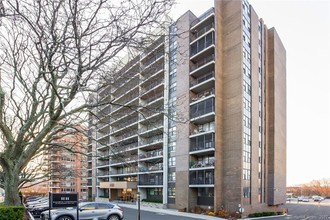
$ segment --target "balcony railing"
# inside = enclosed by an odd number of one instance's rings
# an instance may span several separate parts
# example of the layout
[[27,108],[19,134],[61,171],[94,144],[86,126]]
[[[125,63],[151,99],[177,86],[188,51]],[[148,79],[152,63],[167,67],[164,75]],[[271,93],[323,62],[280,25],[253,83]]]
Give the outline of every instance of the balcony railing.
[[159,171],[163,170],[163,164],[161,163],[159,163],[157,164],[143,167],[139,167],[139,171],[142,172],[155,171]]
[[150,130],[160,129],[163,125],[163,122],[159,123],[154,122],[156,123],[154,124],[153,124],[143,127],[139,129],[139,133],[143,133]]
[[105,166],[110,164],[108,159],[107,161],[106,159],[106,162],[104,159],[103,161],[99,161],[97,162],[97,166]]
[[147,71],[140,73],[144,75],[142,75],[142,80],[144,81],[148,79],[152,76],[159,72],[160,71],[164,69],[165,68],[161,65],[157,66],[153,67],[155,68],[151,68]]
[[192,96],[190,101],[193,102],[197,101],[211,95],[215,94],[215,92],[214,88],[210,88],[212,89],[209,89],[200,93],[196,94],[198,95]]
[[116,127],[112,130],[112,133],[122,129],[128,126],[129,125],[131,125],[137,122],[138,120],[137,116],[136,118],[132,118],[128,120],[126,120],[122,123],[120,123],[120,125]]
[[148,104],[156,100],[157,99],[158,99],[164,96],[164,93],[162,92],[159,93],[146,99],[145,100],[146,103]]
[[189,184],[192,185],[205,185],[214,184],[214,170],[198,170],[194,171],[191,171],[189,174]]
[[215,163],[215,161],[213,160],[209,160],[211,161],[190,161],[190,168],[203,168],[210,167],[214,167]]
[[109,175],[110,172],[108,171],[98,171],[97,174],[97,176],[105,176]]
[[204,178],[200,177],[202,178],[195,178],[190,180],[190,185],[205,185],[214,184],[214,179],[212,178]]
[[138,169],[131,169],[129,170],[114,170],[110,172],[110,175],[115,175],[128,174],[137,173],[138,171]]
[[214,13],[214,8],[212,8],[210,9],[204,13],[199,17],[192,22],[190,26],[192,27],[199,23],[201,21],[202,21],[210,15]]
[[120,152],[126,151],[130,149],[134,148],[138,146],[138,142],[135,142],[130,144],[117,146],[116,147],[115,151],[119,153]]
[[155,180],[157,179],[150,179],[148,180],[141,180],[139,181],[139,185],[163,185],[163,180],[161,179]]
[[190,111],[190,116],[191,120],[193,118],[199,117],[206,114],[213,112],[214,112],[215,108],[214,105],[215,105],[213,97],[212,99],[207,99],[196,104],[191,106]]
[[197,31],[193,30],[193,40],[194,40],[201,36],[205,33],[209,31],[210,29],[214,28],[214,22],[212,22],[212,23],[202,28]]
[[112,165],[113,164],[120,163],[135,162],[138,160],[138,156],[131,156],[129,157],[124,157],[120,159],[115,159],[111,160]]
[[136,130],[132,130],[134,131],[126,132],[125,134],[118,136],[113,137],[115,138],[115,142],[118,142],[132,136],[137,135],[137,131]]
[[161,51],[155,54],[145,62],[142,64],[146,67],[147,67],[151,64],[158,60],[160,58],[164,56],[164,51]]
[[164,81],[164,79],[160,79],[158,80],[148,84],[145,86],[144,85],[141,91],[140,90],[140,95],[143,95],[148,92],[153,88],[157,86],[162,84]]
[[215,44],[215,41],[214,32],[211,32],[209,33],[195,42],[189,47],[191,48],[190,51],[191,57],[192,57],[210,48],[210,46]]
[[140,144],[141,146],[144,145],[155,143],[159,142],[163,142],[163,135],[158,135],[156,136],[155,136],[151,138],[149,138],[144,141],[139,142],[142,143]]
[[190,152],[203,150],[213,148],[215,147],[215,142],[213,141],[208,141],[210,142],[199,143],[201,144],[191,145],[190,148]]
[[214,54],[211,55],[206,57],[200,60],[192,65],[191,66],[191,71],[193,71],[208,63],[212,61],[214,61],[215,56],[214,55]]
[[214,77],[215,75],[214,76],[214,71],[209,72],[208,74],[204,75],[203,76],[198,78],[191,81],[190,85],[191,87],[201,83],[205,81]]

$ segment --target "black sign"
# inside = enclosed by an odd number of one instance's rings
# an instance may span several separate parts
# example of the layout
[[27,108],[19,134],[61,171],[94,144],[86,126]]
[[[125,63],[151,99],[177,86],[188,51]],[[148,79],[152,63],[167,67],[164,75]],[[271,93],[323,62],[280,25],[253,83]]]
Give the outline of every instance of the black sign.
[[68,193],[70,194],[62,193],[51,193],[50,196],[51,197],[50,200],[51,204],[50,205],[52,208],[57,207],[77,207],[78,205],[78,194],[76,193]]

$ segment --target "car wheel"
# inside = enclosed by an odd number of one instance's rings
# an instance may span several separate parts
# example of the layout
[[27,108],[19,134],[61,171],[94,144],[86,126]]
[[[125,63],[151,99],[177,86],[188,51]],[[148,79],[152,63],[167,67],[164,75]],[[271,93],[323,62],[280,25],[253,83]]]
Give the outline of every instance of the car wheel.
[[108,220],[120,220],[120,217],[117,215],[110,215],[108,218]]
[[74,220],[72,217],[68,216],[60,216],[60,217],[55,220]]

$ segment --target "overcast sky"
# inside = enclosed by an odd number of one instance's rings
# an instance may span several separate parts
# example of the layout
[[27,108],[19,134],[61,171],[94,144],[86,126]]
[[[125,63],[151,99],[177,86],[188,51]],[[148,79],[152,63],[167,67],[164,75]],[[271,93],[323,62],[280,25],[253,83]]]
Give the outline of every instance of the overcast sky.
[[[275,27],[286,49],[287,55],[287,185],[294,185],[330,177],[330,89],[330,37],[329,33],[330,25],[330,1],[326,0],[290,0],[286,1],[276,0],[250,0],[249,2],[268,27]],[[197,17],[214,5],[212,0],[177,0],[178,3],[173,10],[172,17],[177,18],[188,10],[191,10]]]

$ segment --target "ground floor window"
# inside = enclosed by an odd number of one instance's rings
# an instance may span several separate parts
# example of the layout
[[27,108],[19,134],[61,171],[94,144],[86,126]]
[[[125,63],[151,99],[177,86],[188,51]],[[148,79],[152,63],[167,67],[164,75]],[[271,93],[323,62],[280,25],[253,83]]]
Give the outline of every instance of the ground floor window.
[[212,187],[206,187],[204,188],[198,188],[197,191],[197,203],[198,205],[213,206],[214,204],[214,188]]

